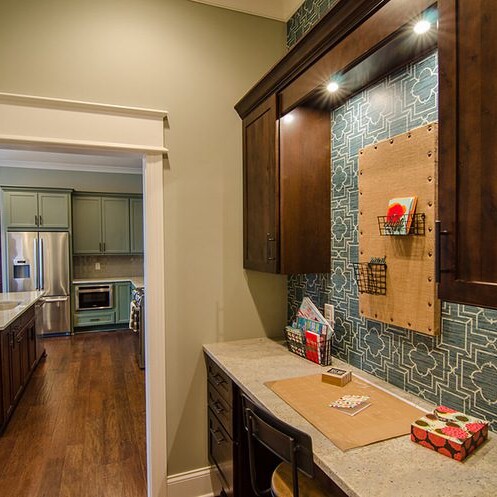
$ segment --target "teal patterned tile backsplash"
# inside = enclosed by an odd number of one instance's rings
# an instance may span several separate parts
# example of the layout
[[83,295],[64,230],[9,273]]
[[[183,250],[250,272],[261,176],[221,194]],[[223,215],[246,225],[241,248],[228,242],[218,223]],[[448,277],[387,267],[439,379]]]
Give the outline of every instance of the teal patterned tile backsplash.
[[[331,113],[332,131],[332,215],[332,250],[329,274],[289,275],[288,280],[288,318],[292,321],[302,297],[309,296],[322,309],[326,302],[335,305],[336,325],[333,347],[335,356],[431,402],[444,404],[488,420],[493,430],[497,430],[497,310],[488,309],[446,302],[442,302],[442,334],[436,338],[363,318],[359,315],[357,287],[353,275],[352,262],[358,261],[358,206],[357,159],[360,148],[430,122],[437,120],[438,98],[438,65],[436,52],[398,71],[353,97]],[[319,19],[314,12],[327,2],[315,0],[305,2],[289,23],[289,44],[294,43],[295,21],[301,22],[306,31],[312,19]]]
[[287,24],[287,47],[291,48],[327,11],[341,0],[305,0],[295,13],[289,20]]

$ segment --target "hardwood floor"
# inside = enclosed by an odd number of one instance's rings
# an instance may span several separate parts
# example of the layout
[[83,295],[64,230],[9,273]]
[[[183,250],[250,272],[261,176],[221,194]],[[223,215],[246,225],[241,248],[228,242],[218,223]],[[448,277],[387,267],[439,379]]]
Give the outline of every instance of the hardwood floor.
[[144,372],[139,369],[135,361],[133,335],[128,331],[103,333],[89,333],[66,338],[53,338],[44,340],[47,356],[38,366],[5,433],[0,438],[0,497],[146,497],[146,454]]

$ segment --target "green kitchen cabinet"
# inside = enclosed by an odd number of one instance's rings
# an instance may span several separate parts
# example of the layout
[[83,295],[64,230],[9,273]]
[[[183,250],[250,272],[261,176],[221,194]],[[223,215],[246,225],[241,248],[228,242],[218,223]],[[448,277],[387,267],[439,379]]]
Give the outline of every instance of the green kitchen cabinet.
[[97,196],[73,196],[73,250],[75,254],[99,254],[103,252],[102,239],[102,234],[101,197]]
[[108,325],[113,325],[115,322],[115,312],[112,310],[100,310],[90,311],[74,312],[74,327],[88,327]]
[[73,248],[74,254],[88,255],[93,254],[130,254],[130,212],[128,196],[117,196],[88,195],[73,195]]
[[143,254],[144,250],[143,216],[143,198],[130,198],[130,231],[131,253],[136,254]]
[[39,226],[43,229],[69,229],[70,223],[70,194],[50,192],[38,192],[38,204]]
[[7,229],[20,229],[67,230],[70,226],[70,194],[66,192],[22,190],[5,190],[3,201],[5,215],[4,220]]
[[116,323],[128,323],[130,314],[131,292],[131,284],[128,282],[118,282],[114,284],[114,288],[116,316]]
[[129,198],[115,197],[102,197],[101,201],[102,211],[102,240],[104,253],[121,254],[128,254],[130,251],[130,235],[129,212]]

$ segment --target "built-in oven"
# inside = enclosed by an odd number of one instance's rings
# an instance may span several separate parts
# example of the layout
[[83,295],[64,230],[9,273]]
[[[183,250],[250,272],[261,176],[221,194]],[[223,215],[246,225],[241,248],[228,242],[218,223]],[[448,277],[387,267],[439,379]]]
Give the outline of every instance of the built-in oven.
[[104,285],[101,284],[97,285],[84,285],[76,286],[75,291],[75,305],[76,311],[104,309],[109,309],[113,308],[113,284],[108,284]]

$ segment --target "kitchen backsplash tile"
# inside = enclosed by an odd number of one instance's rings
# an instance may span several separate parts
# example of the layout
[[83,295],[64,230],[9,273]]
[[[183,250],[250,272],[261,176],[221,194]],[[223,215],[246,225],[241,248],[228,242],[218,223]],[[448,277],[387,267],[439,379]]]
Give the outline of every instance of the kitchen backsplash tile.
[[[488,420],[493,430],[497,430],[497,310],[489,309],[446,302],[442,302],[442,334],[438,337],[431,337],[364,318],[359,315],[357,287],[353,275],[352,262],[358,261],[358,204],[357,155],[360,148],[437,119],[438,99],[438,68],[437,53],[432,53],[420,61],[410,64],[351,98],[331,113],[332,129],[332,249],[329,274],[292,275],[288,277],[288,319],[292,320],[303,297],[308,296],[322,309],[327,302],[335,305],[336,327],[333,345],[334,355],[401,388],[437,404],[442,404]],[[319,0],[305,2],[288,24],[288,45],[293,44],[320,16],[322,5],[334,3]]]
[[[96,256],[74,256],[73,261],[73,269],[74,279],[82,278],[132,276],[143,276],[143,256],[138,255],[128,256],[113,255],[113,256]],[[95,263],[100,263],[100,270],[95,269]]]

